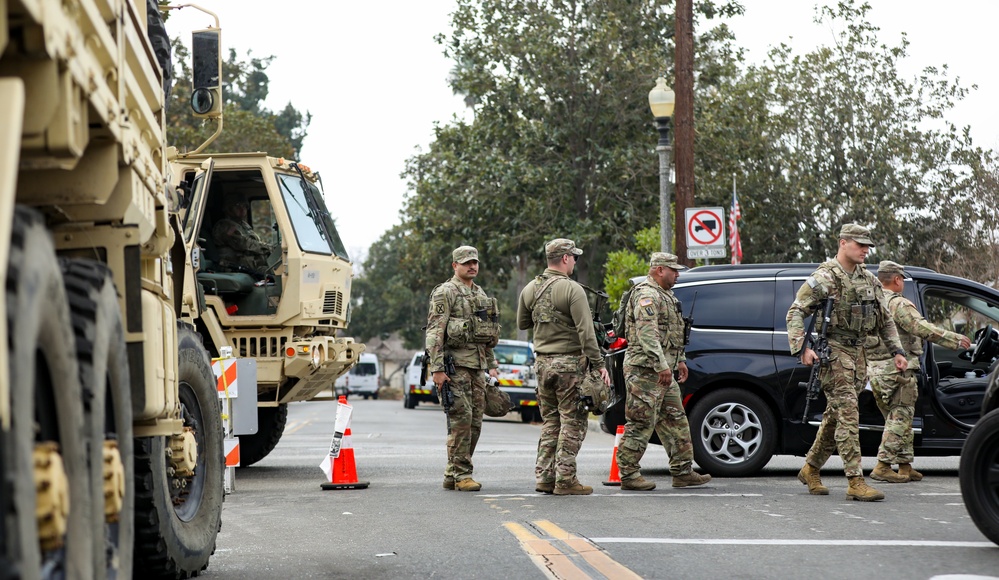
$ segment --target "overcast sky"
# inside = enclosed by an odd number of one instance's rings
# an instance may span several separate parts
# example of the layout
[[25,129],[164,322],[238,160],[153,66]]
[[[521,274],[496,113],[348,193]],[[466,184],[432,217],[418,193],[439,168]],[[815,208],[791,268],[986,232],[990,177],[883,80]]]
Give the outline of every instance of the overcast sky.
[[[461,100],[452,95],[446,81],[451,65],[433,39],[437,33],[447,33],[454,0],[356,2],[233,0],[201,0],[200,5],[219,14],[225,51],[234,47],[243,58],[249,48],[254,56],[276,56],[267,73],[270,79],[269,108],[279,111],[289,101],[298,109],[314,115],[303,148],[301,161],[322,173],[329,207],[353,261],[362,262],[370,245],[399,220],[406,184],[400,177],[407,159],[430,143],[434,122],[446,123],[456,114],[465,114]],[[999,148],[999,116],[993,103],[999,93],[996,75],[994,30],[999,20],[999,2],[988,0],[954,0],[946,3],[923,0],[873,0],[872,22],[881,28],[880,40],[893,47],[905,31],[911,44],[901,72],[913,78],[923,67],[944,65],[967,86],[979,86],[949,117],[959,126],[969,125],[976,144],[990,148]],[[833,40],[833,31],[813,24],[815,3],[807,0],[743,0],[747,14],[729,21],[739,44],[747,48],[750,62],[762,62],[769,46],[788,41],[800,53]],[[171,34],[190,35],[185,25],[204,26],[211,21],[187,8],[170,21]],[[650,153],[649,164],[658,165],[657,157]]]

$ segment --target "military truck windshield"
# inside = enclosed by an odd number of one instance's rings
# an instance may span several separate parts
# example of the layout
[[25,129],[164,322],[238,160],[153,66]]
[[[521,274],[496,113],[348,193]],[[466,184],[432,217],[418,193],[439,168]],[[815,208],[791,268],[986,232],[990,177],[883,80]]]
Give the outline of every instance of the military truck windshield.
[[[325,208],[316,188],[310,185],[308,192],[302,187],[306,182],[297,175],[290,175],[280,174],[278,178],[283,198],[293,225],[300,248],[306,252],[328,254],[332,252],[345,259],[349,259],[333,223],[326,212],[319,216],[314,216],[310,208],[309,199],[305,196],[312,196],[312,200],[318,203],[317,207]],[[323,225],[330,232],[328,237],[323,230]]]

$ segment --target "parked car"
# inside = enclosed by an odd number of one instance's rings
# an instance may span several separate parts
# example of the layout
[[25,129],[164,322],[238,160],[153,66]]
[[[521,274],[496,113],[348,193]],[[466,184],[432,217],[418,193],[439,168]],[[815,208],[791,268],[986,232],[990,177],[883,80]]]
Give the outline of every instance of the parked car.
[[537,398],[537,376],[533,367],[535,356],[532,343],[523,341],[500,339],[494,350],[499,368],[499,388],[510,395],[511,402],[518,410],[524,423],[541,420]]
[[335,383],[334,388],[346,388],[348,393],[352,395],[360,395],[365,399],[372,398],[377,399],[381,380],[381,367],[377,355],[370,353],[361,353],[358,363],[350,369],[348,373],[339,377]]
[[439,399],[432,381],[428,376],[425,382],[425,385],[421,386],[421,380],[422,364],[424,352],[418,352],[413,355],[411,360],[407,365],[405,371],[405,381],[403,399],[404,408],[413,409],[421,402],[426,402],[439,404]]
[[960,486],[965,506],[972,520],[983,534],[993,542],[999,544],[999,415],[999,363],[993,365],[981,410],[982,416],[971,431],[964,445],[959,466],[959,474]]
[[[823,396],[810,405],[807,420],[802,421],[806,391],[799,383],[807,381],[810,370],[789,354],[785,316],[797,290],[818,264],[768,264],[700,267],[683,272],[673,291],[682,303],[684,316],[693,316],[693,327],[686,353],[689,378],[680,388],[690,423],[695,459],[700,467],[717,476],[746,476],[760,471],[776,453],[805,456],[813,441],[826,402]],[[975,282],[917,267],[908,267],[904,293],[930,322],[976,338],[971,350],[957,351],[931,343],[922,357],[914,422],[916,457],[959,455],[967,435],[978,420],[991,362],[999,353],[999,292]],[[869,389],[859,396],[861,446],[863,455],[875,455],[885,423]],[[600,419],[603,430],[612,434],[624,420],[623,348],[609,351],[607,358],[617,400]]]

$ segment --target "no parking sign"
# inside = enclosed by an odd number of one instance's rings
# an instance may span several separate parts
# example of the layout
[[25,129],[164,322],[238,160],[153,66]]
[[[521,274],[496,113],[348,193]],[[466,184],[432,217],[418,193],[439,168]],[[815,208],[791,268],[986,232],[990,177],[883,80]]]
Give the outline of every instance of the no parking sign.
[[726,257],[726,246],[724,209],[720,207],[701,207],[699,208],[685,208],[685,214],[687,249],[687,259]]

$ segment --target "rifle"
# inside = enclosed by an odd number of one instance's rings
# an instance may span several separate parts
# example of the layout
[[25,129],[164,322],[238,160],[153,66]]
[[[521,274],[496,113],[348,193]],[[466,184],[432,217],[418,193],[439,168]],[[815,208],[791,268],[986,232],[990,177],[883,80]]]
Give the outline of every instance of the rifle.
[[[450,380],[446,380],[442,385],[440,389],[440,396],[442,407],[447,419],[447,431],[450,436],[451,431],[450,412],[454,405],[454,396]],[[444,354],[444,368],[445,374],[449,377],[456,373],[455,363],[453,355],[449,354]]]
[[681,313],[681,317],[684,323],[684,346],[689,345],[693,321],[693,313],[696,302],[697,293],[695,291],[688,317],[682,317],[682,311]]
[[[817,337],[813,342],[812,348],[818,356],[818,360],[812,364],[810,376],[807,382],[799,382],[799,388],[806,388],[806,399],[801,423],[807,422],[809,404],[816,399],[821,391],[819,376],[821,368],[829,365],[830,349],[827,336],[828,326],[830,322],[833,305],[833,298],[828,298],[824,301],[821,323]],[[807,347],[811,337],[811,331],[815,324],[814,317],[807,332],[805,345],[802,350]]]

